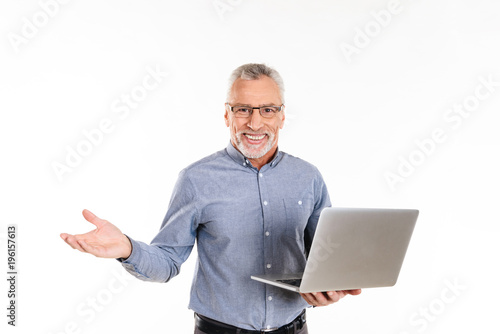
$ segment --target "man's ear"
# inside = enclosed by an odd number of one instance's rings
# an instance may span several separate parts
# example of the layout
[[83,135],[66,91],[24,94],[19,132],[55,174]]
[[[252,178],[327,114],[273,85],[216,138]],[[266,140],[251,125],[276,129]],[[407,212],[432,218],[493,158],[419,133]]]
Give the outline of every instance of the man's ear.
[[228,108],[226,104],[224,104],[225,112],[224,117],[226,126],[229,127],[229,115]]
[[283,104],[282,111],[282,115],[280,129],[282,129],[284,125],[285,121],[285,107]]

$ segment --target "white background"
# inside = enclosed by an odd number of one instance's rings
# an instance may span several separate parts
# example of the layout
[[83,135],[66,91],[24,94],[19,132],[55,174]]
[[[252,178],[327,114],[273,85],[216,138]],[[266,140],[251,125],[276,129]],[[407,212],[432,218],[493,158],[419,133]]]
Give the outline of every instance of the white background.
[[[80,216],[84,207],[113,223],[135,239],[149,242],[158,231],[179,171],[188,164],[226,146],[230,135],[222,119],[229,72],[245,62],[263,62],[278,69],[285,80],[287,122],[280,136],[280,149],[314,163],[322,172],[335,206],[418,208],[421,214],[396,287],[364,290],[361,296],[348,296],[336,305],[308,311],[310,333],[381,333],[385,334],[499,332],[498,251],[499,128],[500,86],[500,26],[498,1],[402,0],[392,8],[388,1],[265,1],[261,0],[133,1],[71,1],[51,6],[51,16],[44,13],[39,1],[2,1],[0,8],[0,112],[0,179],[1,277],[6,276],[6,230],[9,223],[18,225],[18,328],[6,325],[7,281],[0,281],[2,331],[29,333],[192,333],[193,315],[187,308],[195,251],[176,278],[167,284],[141,282],[126,274],[116,260],[95,258],[72,249],[59,238],[60,232],[84,233],[93,227]],[[52,164],[64,164],[69,151],[86,140],[83,132],[95,129],[103,119],[110,119],[114,126],[78,165],[58,179]],[[111,105],[141,85],[149,67],[169,73],[123,120]],[[414,160],[414,169],[392,187],[386,179],[387,172],[397,174],[401,159]],[[451,107],[480,101],[462,121],[445,121]],[[428,140],[437,127],[444,133],[445,139],[421,152],[415,142]],[[478,89],[489,96],[479,101],[474,95],[483,77],[498,84]],[[349,55],[341,50],[348,44],[358,51]]]

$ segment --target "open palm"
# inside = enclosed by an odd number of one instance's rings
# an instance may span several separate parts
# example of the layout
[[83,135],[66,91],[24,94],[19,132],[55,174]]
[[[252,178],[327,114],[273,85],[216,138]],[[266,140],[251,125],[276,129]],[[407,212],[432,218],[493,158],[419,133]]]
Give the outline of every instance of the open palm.
[[82,214],[86,220],[95,225],[97,228],[84,234],[70,235],[72,234],[63,233],[60,235],[63,240],[73,248],[85,253],[89,253],[97,257],[110,258],[126,258],[131,255],[132,247],[130,241],[116,226],[105,220],[101,219],[88,210],[83,210]]

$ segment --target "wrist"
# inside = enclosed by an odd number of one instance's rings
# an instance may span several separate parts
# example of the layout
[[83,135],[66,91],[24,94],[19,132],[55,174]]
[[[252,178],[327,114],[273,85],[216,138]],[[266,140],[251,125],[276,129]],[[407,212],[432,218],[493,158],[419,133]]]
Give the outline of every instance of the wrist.
[[124,249],[124,251],[121,257],[121,259],[125,260],[129,258],[132,252],[133,248],[132,243],[130,239],[127,235],[123,234],[124,238],[123,242],[125,246]]

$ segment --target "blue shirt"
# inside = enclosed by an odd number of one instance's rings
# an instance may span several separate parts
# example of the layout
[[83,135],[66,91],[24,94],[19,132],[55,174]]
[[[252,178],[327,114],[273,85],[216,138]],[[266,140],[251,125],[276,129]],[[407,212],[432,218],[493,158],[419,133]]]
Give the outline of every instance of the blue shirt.
[[126,270],[138,278],[145,281],[166,282],[179,273],[180,267],[190,254],[196,240],[198,255],[191,291],[189,308],[204,316],[245,329],[256,330],[281,326],[292,321],[309,304],[297,293],[251,280],[250,275],[273,273],[296,273],[304,270],[308,248],[315,231],[321,210],[330,204],[327,188],[318,169],[309,163],[278,150],[271,162],[258,170],[230,143],[226,148],[187,167],[180,174],[172,195],[168,210],[159,232],[149,245],[130,238],[133,248],[130,258],[121,261]]

